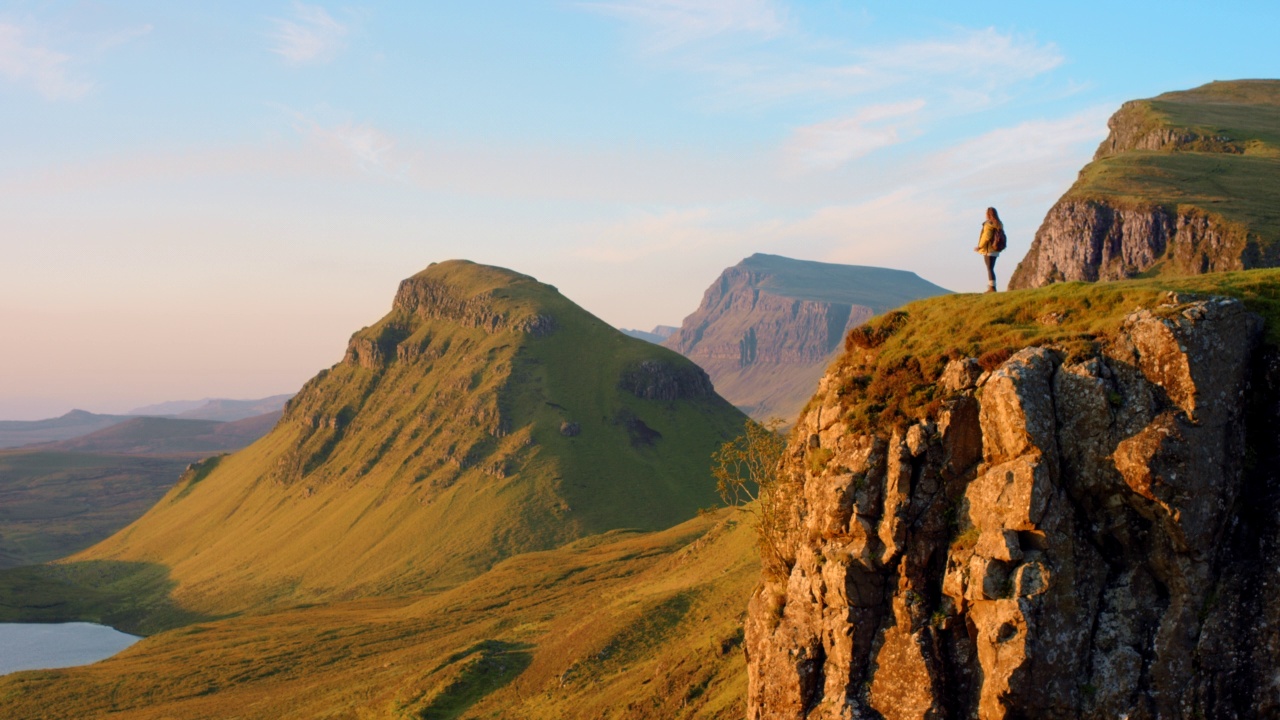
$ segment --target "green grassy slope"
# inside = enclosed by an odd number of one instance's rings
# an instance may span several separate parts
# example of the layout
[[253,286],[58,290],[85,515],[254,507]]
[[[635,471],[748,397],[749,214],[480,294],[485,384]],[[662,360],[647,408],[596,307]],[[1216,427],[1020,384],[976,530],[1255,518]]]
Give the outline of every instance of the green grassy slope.
[[1138,307],[1158,307],[1169,292],[1195,296],[1225,296],[1238,298],[1266,320],[1265,343],[1280,348],[1280,268],[1102,283],[1058,283],[1035,289],[1002,293],[953,295],[916,302],[871,321],[852,332],[843,355],[836,362],[853,367],[852,380],[844,393],[853,428],[886,427],[924,417],[922,412],[934,399],[934,383],[950,358],[975,356],[988,370],[1021,348],[1040,344],[1059,347],[1070,356],[1085,357],[1097,352],[1098,345],[1121,326],[1126,316]]
[[449,591],[428,597],[353,601],[201,623],[152,636],[109,661],[82,668],[18,673],[0,679],[0,715],[5,717],[80,718],[92,717],[147,718],[740,718],[745,710],[745,663],[741,647],[741,617],[758,572],[753,533],[741,513],[725,511],[656,533],[613,532],[554,550],[520,555]]
[[139,517],[167,491],[194,457],[137,457],[42,450],[10,450],[0,452],[0,568],[50,561],[83,549],[103,539]]
[[[706,460],[717,445],[740,428],[743,416],[716,395],[664,396],[660,388],[681,388],[702,376],[691,363],[666,349],[624,336],[539,282],[507,270],[454,261],[434,265],[403,284],[391,314],[354,335],[345,360],[306,384],[271,434],[210,470],[184,479],[138,522],[69,561],[70,565],[95,562],[138,563],[166,568],[173,583],[172,602],[192,612],[216,615],[310,602],[412,593],[451,587],[515,553],[551,548],[576,538],[616,528],[659,529],[683,521],[716,499]],[[658,386],[659,399],[644,399],[623,388]],[[561,434],[565,423],[576,424],[578,435]]]
[[1121,207],[1128,205],[1161,205],[1171,212],[1193,208],[1239,226],[1258,243],[1264,256],[1271,258],[1280,239],[1280,80],[1215,82],[1192,90],[1167,93],[1152,99],[1128,104],[1114,120],[1136,138],[1163,131],[1179,134],[1181,139],[1160,150],[1126,149],[1121,153],[1102,156],[1086,166],[1066,197],[1085,200],[1104,200]]

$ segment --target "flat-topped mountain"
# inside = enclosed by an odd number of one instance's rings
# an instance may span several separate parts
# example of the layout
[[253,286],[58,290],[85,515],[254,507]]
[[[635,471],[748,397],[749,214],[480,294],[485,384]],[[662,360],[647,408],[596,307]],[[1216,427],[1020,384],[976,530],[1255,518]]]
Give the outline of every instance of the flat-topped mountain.
[[1109,121],[1110,133],[1075,184],[1048,213],[1027,254],[1011,277],[1009,288],[1037,287],[1054,282],[1112,280],[1143,275],[1183,275],[1280,265],[1280,80],[1244,80],[1212,83],[1193,89],[1126,103]]
[[805,261],[758,253],[725,270],[706,292],[700,306],[664,344],[706,368],[719,394],[760,420],[776,416],[791,422],[809,397],[847,330],[874,316],[919,298],[950,292],[910,272],[881,268]]
[[616,528],[659,529],[684,521],[717,498],[707,459],[720,443],[740,430],[744,417],[714,392],[705,371],[669,350],[625,336],[533,278],[500,268],[449,260],[403,281],[388,315],[352,336],[344,360],[310,380],[288,404],[280,421],[266,437],[242,452],[195,466],[148,514],[110,539],[71,559],[73,566],[100,561],[160,565],[176,584],[171,598],[188,610],[220,614],[284,603],[425,590],[450,586],[515,553],[553,547],[576,538]]

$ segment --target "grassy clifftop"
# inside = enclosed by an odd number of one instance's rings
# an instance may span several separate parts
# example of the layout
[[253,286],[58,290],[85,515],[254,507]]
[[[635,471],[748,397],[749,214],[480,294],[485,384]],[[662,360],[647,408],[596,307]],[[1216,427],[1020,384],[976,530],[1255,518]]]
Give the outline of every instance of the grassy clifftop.
[[976,357],[986,370],[994,368],[1019,349],[1030,346],[1054,346],[1075,357],[1091,356],[1136,308],[1161,306],[1167,294],[1237,297],[1266,320],[1265,343],[1280,348],[1280,268],[1182,277],[1156,278],[1099,284],[1081,282],[1059,283],[1030,290],[993,294],[961,294],[923,300],[874,319],[850,333],[840,363],[852,369],[843,405],[852,413],[851,426],[862,429],[902,425],[921,416],[935,398],[935,384],[950,359]]
[[1100,147],[1094,162],[1085,167],[1068,197],[1161,205],[1174,212],[1189,205],[1242,226],[1268,247],[1280,240],[1280,97],[1280,80],[1244,80],[1211,83],[1191,90],[1166,93],[1151,99],[1127,103],[1111,121],[1112,136]]
[[1280,80],[1245,80],[1213,83],[1197,88],[1125,103],[1109,122],[1110,133],[1075,183],[1046,216],[1029,250],[1010,280],[1010,288],[1036,287],[1053,282],[1181,275],[1280,266],[1280,96]]

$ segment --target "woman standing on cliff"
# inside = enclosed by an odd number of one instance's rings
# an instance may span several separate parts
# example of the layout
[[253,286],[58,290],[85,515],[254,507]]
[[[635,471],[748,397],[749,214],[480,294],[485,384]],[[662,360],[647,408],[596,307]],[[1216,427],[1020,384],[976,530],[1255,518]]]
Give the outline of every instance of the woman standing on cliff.
[[986,292],[996,292],[996,279],[994,271],[995,262],[999,254],[1004,248],[1004,233],[1002,223],[995,208],[990,206],[986,211],[986,220],[983,224],[978,245],[975,250],[983,255],[988,276],[988,286]]

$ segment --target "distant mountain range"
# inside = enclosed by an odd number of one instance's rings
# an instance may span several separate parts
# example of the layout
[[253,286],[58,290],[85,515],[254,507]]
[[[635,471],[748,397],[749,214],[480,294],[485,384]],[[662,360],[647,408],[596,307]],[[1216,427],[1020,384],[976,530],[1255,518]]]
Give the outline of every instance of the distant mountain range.
[[228,422],[261,415],[282,410],[285,404],[294,394],[290,393],[251,400],[237,400],[218,398],[210,398],[192,401],[172,401],[138,408],[130,411],[127,415],[134,416],[170,416],[183,419],[224,421]]
[[628,336],[633,337],[657,344],[661,343],[680,329],[678,327],[665,325],[659,325],[654,327],[651,331],[644,331],[636,329],[631,329],[621,328],[620,331]]
[[79,410],[73,410],[57,418],[33,421],[0,421],[0,449],[42,443],[53,442],[82,436],[127,420],[129,416],[97,414]]
[[281,410],[229,422],[177,418],[147,417],[131,418],[86,435],[32,448],[47,452],[75,452],[147,455],[185,454],[208,455],[237,450],[250,444],[267,433],[281,417]]
[[[174,401],[139,408],[122,415],[93,413],[76,409],[56,418],[33,421],[0,421],[0,449],[64,441],[83,436],[140,417],[159,417],[230,422],[277,413],[276,418],[292,394],[283,394],[255,400],[206,399],[198,401]],[[152,423],[144,426],[134,425],[135,430],[145,427],[158,430],[166,425],[162,423]],[[164,429],[161,435],[172,432]]]
[[697,362],[709,373],[718,393],[758,420],[774,417],[793,422],[849,329],[878,314],[920,298],[950,293],[908,271],[797,260],[774,255],[755,254],[726,270],[708,289],[699,308],[662,344]]

